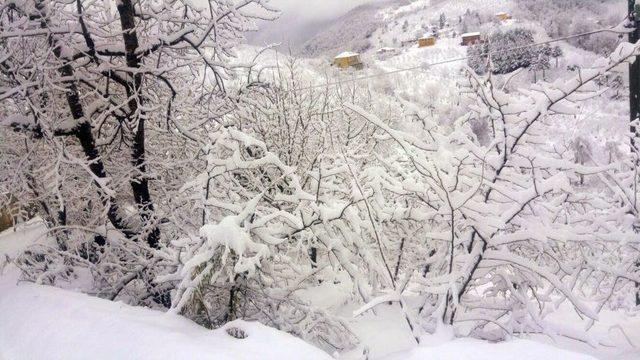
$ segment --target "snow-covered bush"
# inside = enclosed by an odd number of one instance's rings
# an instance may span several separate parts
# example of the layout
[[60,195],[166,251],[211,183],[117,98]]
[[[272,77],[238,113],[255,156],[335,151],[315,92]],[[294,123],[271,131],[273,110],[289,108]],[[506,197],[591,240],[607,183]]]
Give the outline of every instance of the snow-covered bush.
[[[636,224],[638,220],[637,189],[637,174],[629,164],[607,165],[599,164],[590,156],[583,143],[576,144],[575,156],[569,152],[560,152],[541,138],[553,132],[554,122],[565,114],[572,114],[579,102],[599,94],[593,81],[637,54],[637,45],[623,44],[606,60],[570,79],[536,85],[530,89],[508,94],[499,88],[494,77],[481,78],[471,72],[468,79],[478,102],[470,107],[470,113],[456,121],[451,130],[436,124],[426,124],[422,140],[414,134],[392,129],[375,116],[353,106],[349,107],[379,128],[378,138],[396,144],[399,154],[389,160],[390,175],[397,174],[398,188],[393,190],[395,200],[410,204],[410,208],[394,210],[394,219],[420,219],[421,231],[416,232],[416,243],[404,243],[399,253],[404,257],[416,252],[428,257],[400,267],[401,288],[389,284],[365,309],[390,300],[418,303],[417,307],[405,312],[424,329],[434,329],[442,322],[455,325],[466,334],[495,340],[521,333],[541,333],[553,336],[565,336],[591,343],[606,343],[606,339],[592,339],[577,329],[553,322],[547,318],[559,304],[567,301],[580,316],[595,322],[601,309],[606,306],[618,306],[619,299],[613,300],[613,294],[623,294],[631,303],[639,275]],[[473,119],[489,119],[492,139],[485,145],[479,144],[470,125]],[[591,186],[581,186],[583,177],[592,180]],[[384,234],[386,229],[381,226],[377,230]]]
[[[298,91],[294,65],[277,86],[256,87],[229,125],[210,135],[203,152],[206,163],[197,178],[181,189],[185,216],[179,222],[186,235],[174,242],[165,260],[178,260],[178,269],[158,281],[179,283],[172,307],[211,327],[237,316],[259,320],[300,335],[333,350],[348,347],[355,341],[345,323],[333,314],[313,307],[303,296],[325,280],[347,291],[348,301],[362,305],[356,316],[387,302],[395,305],[416,342],[423,331],[434,331],[442,322],[454,326],[459,333],[495,340],[524,333],[537,333],[605,344],[608,339],[591,339],[581,330],[552,322],[549,315],[563,302],[594,324],[601,309],[630,303],[638,280],[635,188],[636,174],[622,156],[622,163],[600,164],[591,157],[589,140],[576,140],[572,151],[560,151],[542,138],[554,132],[554,123],[573,113],[580,102],[601,94],[594,81],[637,54],[637,47],[625,43],[593,69],[579,69],[575,77],[552,83],[541,82],[528,89],[508,93],[499,87],[494,76],[481,77],[469,71],[469,87],[464,93],[472,95],[468,113],[448,126],[427,117],[409,124],[395,118],[402,111],[374,107],[353,89],[345,97],[340,90]],[[479,122],[487,125],[483,133],[477,129]]]
[[[338,90],[298,91],[301,81],[294,61],[268,75],[268,70],[248,74],[254,84],[239,100],[241,104],[227,119],[227,124],[209,135],[201,151],[201,160],[196,166],[200,173],[184,185],[176,197],[172,221],[183,233],[164,253],[164,261],[177,263],[176,271],[156,279],[159,284],[174,284],[176,291],[172,299],[172,311],[181,313],[208,327],[215,327],[237,317],[260,321],[280,329],[291,332],[333,351],[350,347],[357,341],[342,319],[313,306],[299,295],[301,291],[325,281],[333,281],[343,267],[349,268],[354,276],[360,276],[348,253],[340,251],[334,239],[325,239],[327,231],[335,232],[334,224],[349,225],[358,212],[349,208],[359,206],[351,194],[351,174],[346,170],[345,157],[360,164],[374,144],[369,141],[372,127],[358,116],[346,114],[339,108],[344,99],[365,103],[369,101],[366,92],[346,87]],[[330,251],[339,252],[340,259],[336,264],[323,257]],[[260,78],[272,75],[278,80],[267,85]]]

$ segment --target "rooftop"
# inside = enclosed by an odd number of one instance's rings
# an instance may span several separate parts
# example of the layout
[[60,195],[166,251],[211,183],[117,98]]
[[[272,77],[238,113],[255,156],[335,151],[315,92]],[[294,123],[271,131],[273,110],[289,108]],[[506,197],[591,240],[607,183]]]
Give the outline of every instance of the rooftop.
[[346,52],[341,53],[335,57],[336,59],[341,58],[346,58],[356,56],[360,55],[359,54],[354,52],[344,51]]

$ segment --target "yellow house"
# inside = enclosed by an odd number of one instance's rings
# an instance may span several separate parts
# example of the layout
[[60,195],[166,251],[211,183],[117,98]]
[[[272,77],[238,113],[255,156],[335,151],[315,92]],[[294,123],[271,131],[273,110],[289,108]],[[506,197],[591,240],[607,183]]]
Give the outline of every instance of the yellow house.
[[349,67],[362,68],[363,65],[361,61],[358,53],[352,52],[344,52],[334,57],[334,65],[340,68],[345,69]]
[[418,39],[418,45],[419,47],[423,47],[434,46],[436,42],[436,40],[435,36],[431,35],[426,35],[428,36],[424,36]]
[[496,16],[499,20],[504,21],[511,19],[511,15],[509,13],[503,12],[499,12],[501,13],[497,13]]
[[5,230],[13,226],[14,214],[16,214],[18,209],[16,203],[15,198],[9,196],[9,202],[4,204],[4,207],[0,208],[0,232]]
[[12,217],[8,210],[4,209],[0,211],[0,232],[5,230],[13,226],[13,222]]

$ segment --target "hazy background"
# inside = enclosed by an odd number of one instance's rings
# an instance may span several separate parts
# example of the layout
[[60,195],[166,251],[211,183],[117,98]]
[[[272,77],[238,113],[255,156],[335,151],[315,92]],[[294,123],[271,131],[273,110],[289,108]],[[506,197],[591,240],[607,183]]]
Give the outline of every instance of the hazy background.
[[324,27],[328,22],[345,14],[350,10],[362,4],[375,2],[379,0],[271,0],[270,4],[276,7],[282,11],[281,17],[275,22],[266,22],[260,25],[260,31],[248,35],[249,43],[257,45],[264,45],[274,43],[281,43],[285,47],[289,46],[295,48],[301,45]]

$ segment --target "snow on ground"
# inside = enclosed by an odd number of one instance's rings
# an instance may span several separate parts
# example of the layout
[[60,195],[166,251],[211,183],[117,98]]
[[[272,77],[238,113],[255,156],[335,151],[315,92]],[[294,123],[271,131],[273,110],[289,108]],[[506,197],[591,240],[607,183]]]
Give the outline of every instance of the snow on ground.
[[[257,323],[236,320],[219,329],[213,330],[205,329],[185,318],[139,307],[134,307],[52,287],[4,282],[0,287],[0,359],[165,359],[169,358],[234,360],[239,359],[330,359],[329,355],[290,335]],[[227,334],[226,330],[233,327],[241,329],[249,336],[244,339],[237,339]]]
[[[67,290],[17,281],[20,272],[8,261],[0,273],[0,359],[141,359],[187,358],[192,359],[331,359],[329,355],[297,338],[261,324],[237,320],[217,330],[208,330],[180,316],[106,300]],[[317,298],[323,308],[341,308],[341,314],[352,323],[354,332],[360,337],[362,344],[359,349],[338,356],[342,359],[363,359],[363,348],[371,359],[390,360],[439,359],[482,360],[512,359],[515,353],[522,359],[592,359],[588,355],[573,353],[534,341],[518,340],[495,344],[473,339],[453,339],[453,335],[445,331],[422,337],[422,347],[416,348],[395,305],[376,307],[376,313],[369,312],[357,318],[352,317],[356,304],[345,304],[340,294],[347,290],[330,286],[333,282],[328,281],[315,288],[306,290],[308,299]],[[34,220],[19,227],[17,231],[10,230],[0,234],[0,258],[14,257],[33,243],[46,243],[45,228],[41,221]],[[228,336],[227,329],[235,327],[242,330],[249,336],[243,340]]]
[[[633,339],[640,336],[640,320],[625,317],[625,314],[608,311],[602,311],[602,323],[598,324],[595,330],[599,333],[610,333],[619,346],[614,348],[593,348],[586,344],[562,338],[554,340],[541,336],[532,336],[526,339],[519,339],[498,343],[494,343],[468,338],[456,338],[451,328],[446,327],[433,334],[426,334],[420,337],[421,344],[417,348],[408,327],[397,304],[381,304],[375,307],[375,312],[369,311],[354,318],[353,315],[358,306],[347,302],[345,292],[350,290],[340,284],[332,286],[334,281],[326,281],[316,287],[300,290],[299,295],[327,311],[338,314],[344,320],[350,323],[351,329],[362,342],[357,349],[341,354],[340,358],[344,360],[361,360],[365,352],[369,359],[382,360],[416,360],[420,359],[465,360],[489,360],[514,359],[514,354],[518,354],[518,360],[537,359],[608,359],[623,360],[640,359],[639,349],[633,349],[620,332],[620,328],[624,328],[627,336]],[[575,318],[573,309],[562,308],[555,320],[580,327],[583,321]]]
[[[32,244],[46,242],[46,229],[40,220],[33,220],[22,225],[14,232],[12,228],[0,234],[0,259],[5,260],[5,266],[0,266],[0,360],[43,359],[163,359],[169,358],[230,360],[243,359],[331,359],[329,355],[295,337],[260,324],[236,320],[217,330],[208,330],[183,317],[141,307],[135,307],[53,287],[19,282],[19,271],[6,257],[13,258]],[[235,327],[242,330],[249,336],[244,339],[237,339],[227,334],[226,329]]]
[[[168,357],[202,359],[328,359],[328,355],[306,343],[289,335],[256,323],[237,321],[219,330],[207,330],[184,318],[148,309],[115,303],[66,290],[17,282],[17,269],[6,260],[6,256],[13,258],[31,244],[46,242],[44,226],[37,219],[0,235],[0,359],[25,359],[124,358],[151,359]],[[347,303],[346,288],[339,288],[330,280],[314,288],[304,289],[302,297],[321,307],[339,314],[349,322],[362,343],[358,349],[339,356],[343,359],[362,359],[365,350],[371,359],[389,360],[414,359],[576,359],[640,359],[640,352],[629,346],[611,349],[594,349],[585,344],[560,338],[556,344],[547,338],[518,339],[497,344],[471,339],[453,339],[452,334],[440,333],[423,337],[421,346],[416,348],[405,323],[396,305],[380,305],[373,311],[353,319],[353,311],[360,306]],[[433,24],[441,12],[453,21],[468,8],[488,13],[509,10],[511,2],[502,0],[434,1],[416,1],[407,7],[383,14],[389,25],[375,34],[374,48],[362,56],[366,70],[355,72],[338,70],[329,66],[332,57],[316,59],[302,59],[296,62],[296,73],[304,79],[304,86],[375,74],[464,56],[467,50],[459,44],[459,37],[441,37],[434,47],[418,48],[414,44],[399,48],[397,53],[382,60],[374,60],[375,46],[385,46],[424,30],[423,25]],[[458,84],[464,80],[464,61],[359,81],[359,85],[368,87],[381,96],[379,102],[402,101],[440,117],[445,122],[456,118],[455,106],[460,99]],[[580,113],[557,128],[568,140],[587,132],[601,134],[601,139],[611,139],[626,122],[611,124],[610,118],[622,119],[622,102],[603,97],[581,108]],[[640,320],[605,310],[594,330],[615,335],[617,343],[631,342],[640,347]],[[565,77],[567,65],[589,65],[597,56],[562,43],[565,54],[558,67],[548,71],[547,80]],[[287,57],[268,50],[259,58],[262,64],[287,66]],[[568,308],[555,319],[577,326],[580,322]],[[228,327],[242,328],[250,337],[236,340],[225,332]],[[247,46],[239,49],[239,58],[248,61],[256,55],[256,48]],[[513,84],[525,86],[531,80],[524,75]],[[407,35],[401,29],[405,20],[409,20],[410,27]],[[430,10],[426,15],[417,10],[425,7]],[[521,20],[517,25],[536,27]],[[539,33],[540,39],[546,39],[545,34]]]
[[[20,224],[15,228],[8,229],[0,233],[0,257],[5,258],[5,255],[14,258],[26,249],[27,247],[36,243],[41,243],[45,241],[46,228],[45,228],[41,219],[36,218],[27,222]],[[2,269],[0,265],[0,270]]]
[[[530,339],[572,351],[591,355],[599,359],[614,360],[627,360],[640,359],[640,318],[637,313],[629,312],[622,310],[615,311],[605,308],[599,313],[599,321],[594,324],[590,331],[592,338],[601,337],[610,339],[616,346],[603,346],[595,348],[585,343],[561,337],[552,340],[548,337],[540,335],[532,335]],[[577,330],[585,327],[587,321],[579,316],[568,304],[564,302],[555,313],[549,315],[548,320]]]
[[525,340],[516,340],[494,344],[472,339],[458,339],[432,347],[421,347],[408,352],[396,354],[385,358],[385,360],[420,360],[424,359],[435,360],[452,360],[463,359],[486,360],[514,359],[523,360],[557,359],[568,360],[579,360],[596,359],[587,355],[561,350],[554,347],[536,342]]

